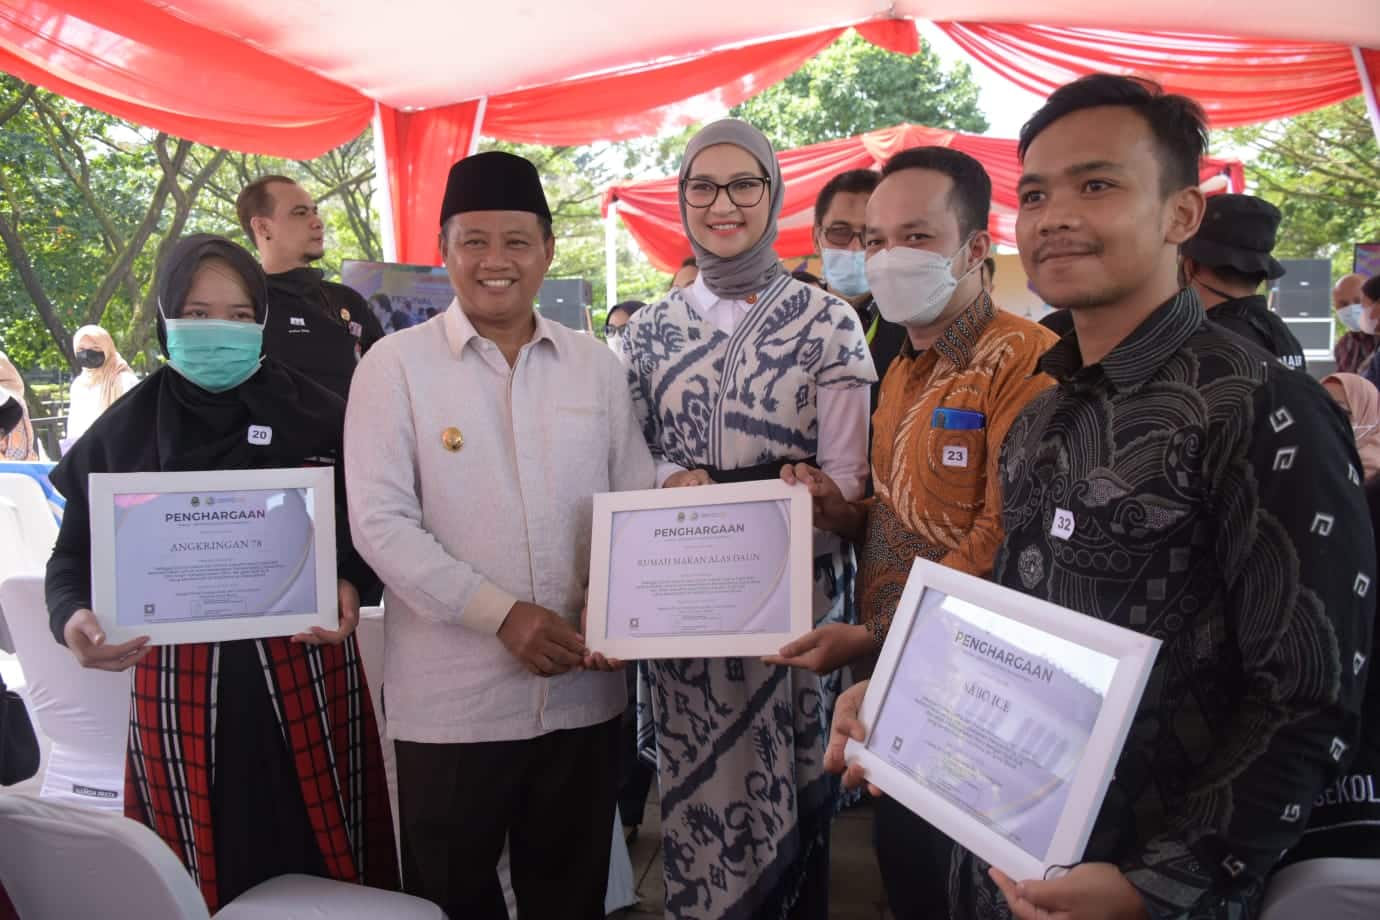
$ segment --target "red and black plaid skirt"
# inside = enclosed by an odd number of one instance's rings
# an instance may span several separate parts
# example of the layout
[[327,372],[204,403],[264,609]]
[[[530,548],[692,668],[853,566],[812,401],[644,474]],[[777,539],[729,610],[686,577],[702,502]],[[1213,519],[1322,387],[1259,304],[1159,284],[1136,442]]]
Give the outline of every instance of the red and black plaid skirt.
[[[306,646],[278,638],[254,641],[264,693],[272,705],[257,708],[275,724],[286,746],[326,876],[392,890],[399,887],[395,843],[378,730],[354,636],[337,646]],[[177,854],[199,886],[212,913],[220,906],[213,797],[217,763],[225,775],[245,775],[226,759],[249,756],[236,745],[217,744],[216,719],[223,646],[217,643],[157,647],[135,669],[126,780],[126,814],[154,829]],[[263,809],[279,807],[271,798],[264,798]],[[254,802],[252,794],[239,800]]]

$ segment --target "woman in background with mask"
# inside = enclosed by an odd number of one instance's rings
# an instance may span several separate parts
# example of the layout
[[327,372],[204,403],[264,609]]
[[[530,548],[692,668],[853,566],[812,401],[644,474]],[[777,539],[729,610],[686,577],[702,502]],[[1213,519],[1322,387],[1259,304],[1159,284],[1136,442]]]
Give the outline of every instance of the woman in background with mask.
[[31,461],[39,459],[38,444],[31,424],[25,399],[25,384],[19,372],[4,353],[0,351],[0,461]]
[[73,340],[73,348],[77,364],[83,369],[71,384],[66,440],[70,443],[82,436],[106,409],[138,383],[139,379],[118,352],[110,334],[98,325],[86,325],[77,330]]
[[[261,353],[268,283],[257,261],[229,239],[202,234],[182,239],[159,269],[159,339],[169,362],[93,424],[50,475],[68,502],[56,547],[47,567],[46,597],[53,634],[87,667],[118,671],[135,667],[124,810],[160,834],[196,880],[211,912],[260,882],[284,873],[304,873],[396,889],[397,865],[378,734],[355,639],[360,594],[376,580],[350,544],[341,454],[344,403],[337,395]],[[107,645],[92,608],[88,474],[295,467],[323,463],[334,464],[340,627],[290,637],[150,647],[145,638]],[[249,443],[250,428],[269,429],[270,438]]]
[[1348,416],[1355,437],[1358,454],[1362,462],[1364,479],[1368,481],[1380,473],[1380,393],[1372,383],[1359,375],[1348,373],[1333,373],[1321,380],[1323,386]]
[[[680,174],[680,213],[700,270],[695,282],[633,316],[623,336],[633,401],[665,487],[778,479],[783,464],[806,460],[827,470],[852,498],[861,497],[866,479],[869,388],[876,376],[857,315],[848,303],[787,275],[773,249],[784,191],[777,159],[767,138],[746,122],[728,118],[705,127],[687,145]],[[827,914],[828,834],[835,789],[821,768],[830,701],[818,676],[749,659],[663,659],[648,662],[639,697],[655,743],[663,817],[667,917],[823,918]],[[815,552],[816,621],[851,618],[852,551],[837,537],[817,533]]]

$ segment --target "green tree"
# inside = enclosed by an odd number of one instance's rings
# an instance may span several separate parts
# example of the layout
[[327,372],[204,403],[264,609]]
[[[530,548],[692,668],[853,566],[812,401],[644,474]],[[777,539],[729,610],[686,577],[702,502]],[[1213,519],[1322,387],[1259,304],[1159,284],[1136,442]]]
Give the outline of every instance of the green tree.
[[730,113],[759,127],[780,151],[905,123],[979,133],[989,126],[979,106],[979,89],[966,62],[947,69],[928,45],[915,55],[902,56],[876,47],[851,30],[792,75],[732,109]]
[[312,161],[292,162],[207,147],[134,125],[7,76],[0,76],[0,217],[0,246],[6,257],[0,264],[0,346],[22,370],[71,366],[71,335],[81,324],[98,323],[110,330],[123,354],[138,368],[151,368],[156,297],[153,282],[157,262],[181,234],[198,231],[217,232],[242,240],[233,208],[235,195],[250,179],[266,173],[283,173],[301,181],[321,201],[330,239],[326,269],[338,269],[340,259],[381,257],[371,199],[373,188],[372,139],[368,133]]
[[1380,240],[1380,150],[1362,100],[1358,98],[1284,120],[1229,130],[1226,134],[1235,145],[1252,149],[1254,157],[1247,165],[1247,178],[1255,184],[1254,192],[1279,207],[1283,215],[1275,255],[1288,258],[1326,258],[1332,260],[1334,275],[1351,271],[1353,243]]

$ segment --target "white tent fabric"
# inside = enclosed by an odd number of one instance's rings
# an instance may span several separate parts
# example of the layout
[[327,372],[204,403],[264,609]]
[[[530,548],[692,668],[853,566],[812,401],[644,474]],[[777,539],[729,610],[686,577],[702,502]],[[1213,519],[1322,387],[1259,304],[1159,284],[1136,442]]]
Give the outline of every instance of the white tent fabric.
[[[647,61],[888,16],[945,21],[1022,22],[1124,29],[1159,29],[1380,46],[1380,9],[1375,0],[1332,0],[1323,16],[1315,6],[1294,0],[1162,0],[1156,3],[1110,4],[1086,0],[802,0],[789,4],[707,0],[684,4],[654,4],[639,0],[581,0],[485,4],[416,0],[392,0],[384,11],[375,0],[307,0],[286,4],[245,3],[241,0],[170,0],[161,6],[186,21],[207,26],[398,108],[425,108],[594,73],[634,61]],[[320,40],[328,27],[330,42]]]

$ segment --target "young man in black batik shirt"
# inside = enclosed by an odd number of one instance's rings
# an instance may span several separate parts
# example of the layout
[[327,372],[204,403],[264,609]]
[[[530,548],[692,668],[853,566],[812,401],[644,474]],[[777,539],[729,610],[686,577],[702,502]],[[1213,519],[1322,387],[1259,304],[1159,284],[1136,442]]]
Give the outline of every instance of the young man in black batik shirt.
[[[1298,844],[1316,800],[1350,762],[1359,740],[1362,691],[1371,668],[1376,553],[1349,424],[1318,384],[1208,320],[1195,291],[1178,287],[1178,247],[1196,233],[1205,210],[1197,172],[1207,135],[1199,106],[1137,79],[1095,74],[1058,89],[1022,130],[1017,236],[1024,269],[1044,301],[1068,310],[1074,329],[1045,354],[1039,366],[1058,383],[1031,400],[1004,441],[999,465],[1005,534],[991,577],[1003,585],[1163,640],[1082,862],[1060,878],[1012,880],[961,850],[951,873],[950,911],[953,918],[1040,920],[1244,920],[1258,916],[1268,874],[1288,850]],[[838,770],[845,736],[861,737],[856,691],[839,699],[827,760]]]
[[[1262,349],[1209,323],[1195,291],[1177,287],[1177,247],[1196,233],[1205,209],[1197,172],[1207,135],[1198,105],[1135,79],[1095,74],[1058,90],[1022,130],[1017,235],[1024,267],[1044,300],[1070,309],[1075,331],[1047,353],[1041,365],[1059,384],[1032,400],[1004,443],[1001,467],[1005,537],[992,577],[1005,585],[1163,640],[1161,648],[1082,864],[1058,880],[1012,881],[968,856],[954,876],[957,916],[1105,918],[1244,918],[1258,913],[1266,875],[1302,834],[1315,799],[1349,761],[1358,738],[1361,695],[1369,669],[1376,560],[1355,447],[1346,421],[1314,380],[1288,370]],[[1056,513],[1072,515],[1073,528],[1053,526]]]

